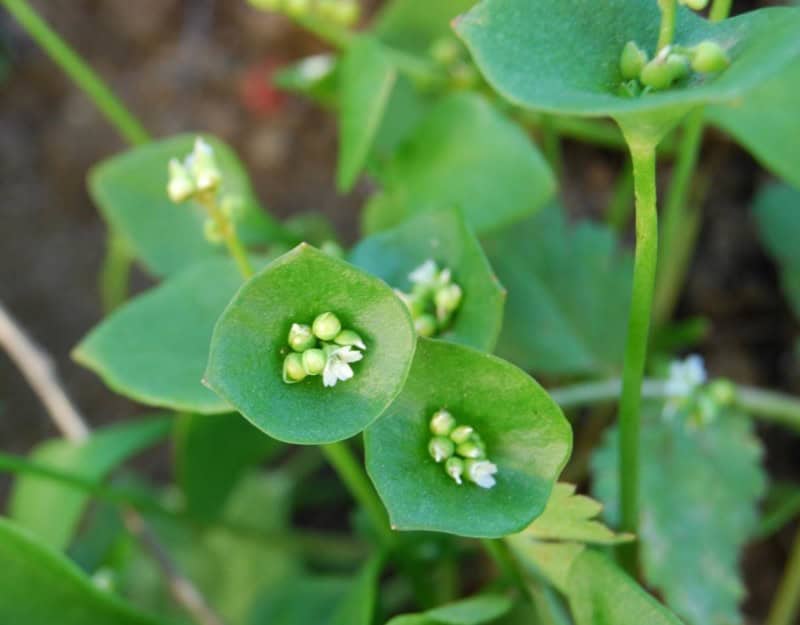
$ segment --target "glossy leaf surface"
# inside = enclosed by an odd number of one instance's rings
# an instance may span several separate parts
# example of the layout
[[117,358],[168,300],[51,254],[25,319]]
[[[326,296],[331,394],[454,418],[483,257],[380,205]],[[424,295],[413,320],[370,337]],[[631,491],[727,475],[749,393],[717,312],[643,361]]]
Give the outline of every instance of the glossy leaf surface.
[[530,219],[483,241],[491,263],[508,292],[503,327],[496,352],[524,369],[540,373],[568,375],[575,374],[598,374],[621,369],[625,339],[633,260],[628,252],[621,252],[614,233],[606,227],[586,221],[567,225],[563,209],[552,204]]
[[[343,439],[357,434],[382,413],[401,390],[409,369],[415,348],[415,335],[408,310],[386,284],[346,263],[303,244],[273,262],[245,284],[219,319],[213,336],[206,378],[209,385],[255,425],[274,438],[299,444],[319,444]],[[310,323],[317,315],[330,311],[338,315],[344,327],[357,331],[367,345],[363,360],[354,365],[354,378],[325,389],[320,377],[310,376],[298,384],[286,384],[282,378],[282,367],[287,348],[287,336],[292,323]]]
[[500,595],[483,594],[454,602],[431,609],[421,613],[402,615],[395,617],[389,621],[386,625],[480,625],[493,622],[508,612],[512,606],[512,602],[508,597]]
[[230,406],[202,384],[212,332],[217,319],[243,281],[232,262],[221,259],[196,264],[122,306],[93,329],[74,350],[73,357],[80,363],[96,372],[112,390],[146,404],[201,414],[230,412]]
[[528,136],[486,100],[476,94],[449,95],[434,106],[399,147],[381,175],[384,186],[385,204],[380,210],[391,215],[390,219],[374,220],[387,224],[396,223],[405,216],[432,209],[460,209],[471,227],[479,233],[497,229],[530,215],[551,198],[555,190],[555,182],[552,172]]
[[[445,342],[420,338],[411,374],[399,398],[376,423],[364,433],[367,470],[389,512],[392,525],[400,530],[430,530],[477,537],[498,537],[522,529],[543,511],[555,480],[569,457],[572,439],[571,430],[559,408],[533,379],[509,363],[468,348]],[[498,466],[496,486],[486,490],[468,482],[458,486],[431,457],[427,449],[430,438],[429,421],[434,412],[443,407],[450,411],[460,423],[472,426],[484,440],[488,458]]]
[[492,351],[501,327],[505,293],[487,260],[479,243],[457,211],[435,211],[419,215],[392,229],[375,234],[363,240],[351,251],[350,262],[379,277],[395,288],[410,292],[412,286],[407,275],[428,260],[434,260],[439,267],[451,269],[454,281],[461,286],[464,296],[452,325],[440,338],[467,345],[486,351]]
[[[762,449],[746,416],[731,410],[723,410],[712,423],[702,426],[686,424],[686,414],[678,413],[670,421],[659,417],[660,404],[646,405],[641,437],[641,554],[644,574],[649,583],[661,590],[668,604],[690,624],[707,625],[742,622],[737,607],[744,594],[738,566],[741,548],[756,529],[758,500],[765,488],[765,476],[760,464]],[[618,504],[617,471],[618,436],[615,428],[593,457],[596,495],[605,504],[608,517],[614,521]]]
[[[204,236],[203,224],[206,218],[202,209],[189,202],[179,205],[174,204],[167,195],[168,163],[171,158],[183,158],[191,152],[196,135],[179,135],[135,148],[102,162],[93,169],[89,178],[90,193],[110,226],[125,242],[136,259],[140,260],[148,271],[158,276],[169,275],[194,263],[224,253],[224,248],[209,243]],[[285,239],[286,235],[278,224],[262,211],[243,166],[229,147],[213,137],[201,135],[213,148],[228,191],[240,197],[243,202],[242,217],[238,225],[238,232],[245,243],[262,244]]]
[[[50,440],[38,446],[31,454],[31,459],[46,466],[88,480],[100,482],[114,469],[129,458],[156,443],[170,431],[172,421],[169,417],[141,419],[130,423],[114,425],[94,432],[88,440],[80,444],[61,439]],[[67,548],[80,520],[90,497],[85,492],[56,481],[31,475],[23,475],[15,482],[9,503],[9,517],[30,532],[44,545],[58,550]]]

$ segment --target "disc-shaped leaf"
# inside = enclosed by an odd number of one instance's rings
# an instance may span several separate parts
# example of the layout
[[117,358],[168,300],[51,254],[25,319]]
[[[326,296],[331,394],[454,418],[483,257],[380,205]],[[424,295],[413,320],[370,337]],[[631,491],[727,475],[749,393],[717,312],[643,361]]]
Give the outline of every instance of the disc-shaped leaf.
[[508,292],[503,325],[497,349],[499,355],[530,371],[560,375],[609,373],[621,368],[625,340],[632,267],[631,255],[622,251],[614,234],[609,228],[586,221],[570,226],[560,206],[550,205],[533,217],[484,241],[484,246],[494,268]]
[[463,298],[451,327],[438,338],[471,346],[486,351],[492,351],[501,327],[505,292],[491,268],[479,243],[458,212],[450,210],[424,213],[390,230],[375,234],[365,239],[352,250],[350,257],[352,263],[378,276],[395,288],[410,292],[411,284],[408,277],[411,272],[428,260],[433,260],[442,268],[450,268],[454,281],[462,288]]
[[[645,406],[640,442],[641,454],[641,552],[644,574],[649,583],[662,591],[667,603],[689,623],[696,625],[718,625],[741,622],[738,605],[744,594],[738,566],[741,548],[756,529],[758,500],[764,490],[765,476],[760,464],[762,450],[748,417],[731,409],[723,410],[709,425],[699,426],[688,424],[682,412],[669,419],[660,418],[661,404],[652,402]],[[618,508],[618,434],[615,428],[593,458],[596,495],[606,506],[607,515],[613,522]]]
[[731,134],[753,154],[764,166],[794,185],[800,188],[800,141],[793,139],[800,136],[800,62],[800,58],[786,66],[782,71],[735,100],[725,104],[711,107],[707,110],[708,120]]
[[96,372],[112,390],[146,404],[205,414],[230,412],[230,406],[201,383],[208,357],[208,350],[214,324],[242,281],[233,263],[225,259],[204,261],[188,268],[118,309],[92,330],[74,350],[73,357],[80,363]]
[[678,45],[691,46],[705,40],[714,40],[727,50],[732,62],[730,67],[718,74],[694,78],[688,85],[635,97],[618,96],[622,81],[619,64],[623,46],[632,39],[653,52],[657,42],[660,19],[659,3],[646,0],[609,0],[599,4],[582,0],[484,0],[456,22],[456,30],[470,49],[479,68],[491,85],[510,101],[527,108],[564,114],[625,118],[633,115],[667,127],[693,106],[736,98],[795,58],[800,50],[800,10],[787,8],[760,10],[716,23],[706,21],[682,6],[679,10],[674,41]]
[[[558,475],[569,457],[572,439],[570,427],[559,408],[533,379],[509,363],[466,347],[440,341],[420,338],[411,373],[400,397],[378,421],[364,433],[367,470],[389,512],[393,528],[404,530],[430,530],[477,537],[499,537],[522,529],[542,512]],[[484,440],[488,459],[497,465],[496,484],[488,490],[468,482],[458,486],[429,455],[430,418],[440,407],[449,410],[461,424],[472,426]]]
[[[102,162],[92,170],[89,179],[90,193],[110,226],[123,239],[134,256],[152,273],[158,276],[168,275],[195,262],[221,254],[225,248],[209,243],[204,235],[203,224],[206,218],[202,209],[189,202],[179,205],[174,204],[167,195],[168,163],[171,158],[183,158],[190,153],[197,135],[180,135],[134,148]],[[277,223],[261,210],[243,166],[229,147],[213,137],[202,135],[214,150],[227,191],[239,197],[243,203],[241,219],[238,224],[238,232],[245,243],[260,244],[286,239],[286,235]]]
[[387,223],[396,223],[399,218],[432,209],[456,207],[461,210],[470,226],[480,234],[515,222],[533,213],[552,197],[555,190],[555,180],[549,167],[528,136],[487,101],[478,95],[465,93],[448,96],[434,106],[398,148],[382,173],[385,201],[381,209],[393,217]]
[[[319,444],[345,439],[361,431],[382,413],[400,391],[410,368],[415,346],[415,335],[410,316],[405,306],[386,284],[349,264],[325,254],[304,243],[269,265],[244,285],[221,316],[214,330],[206,376],[207,384],[263,431],[277,439],[299,444]],[[311,323],[316,316],[331,311],[340,318],[343,326],[359,333],[367,347],[363,359],[353,365],[355,376],[326,389],[320,376],[309,376],[296,385],[283,382],[282,368],[287,349],[287,337],[292,323]]]

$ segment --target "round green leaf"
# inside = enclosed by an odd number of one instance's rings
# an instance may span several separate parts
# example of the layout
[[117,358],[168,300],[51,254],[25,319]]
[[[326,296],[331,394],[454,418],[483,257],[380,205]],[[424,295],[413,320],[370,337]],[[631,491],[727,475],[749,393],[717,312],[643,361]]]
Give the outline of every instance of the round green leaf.
[[713,24],[684,8],[679,9],[674,42],[687,47],[709,39],[723,45],[732,60],[731,66],[719,74],[695,78],[690,84],[639,97],[623,97],[617,94],[622,80],[619,68],[620,56],[625,43],[633,39],[652,52],[657,42],[660,14],[657,2],[646,0],[609,0],[599,3],[582,0],[484,0],[456,22],[455,28],[471,51],[480,70],[496,90],[511,101],[523,107],[563,114],[624,118],[634,115],[660,126],[667,125],[695,105],[731,100],[780,69],[800,53],[800,9],[783,8],[759,10]]
[[378,276],[394,287],[408,292],[412,287],[407,275],[430,258],[439,265],[453,270],[453,280],[463,288],[464,296],[452,325],[440,338],[467,345],[486,351],[493,350],[502,322],[505,292],[491,268],[478,241],[457,211],[433,211],[416,217],[391,230],[370,236],[354,248],[349,258],[352,263]]
[[[504,361],[471,349],[445,342],[420,338],[411,373],[401,395],[382,417],[365,432],[365,442],[367,470],[389,512],[393,528],[405,530],[430,530],[477,537],[498,537],[521,530],[543,511],[555,481],[570,455],[572,439],[571,429],[559,408],[539,385],[523,371]],[[486,490],[467,482],[458,486],[430,456],[427,449],[430,438],[429,421],[432,414],[442,406],[451,411],[459,422],[474,427],[485,442],[488,458],[498,466],[495,486]]]
[[[400,392],[409,370],[415,347],[415,335],[410,316],[405,306],[386,284],[346,263],[323,253],[304,243],[275,261],[245,284],[219,319],[213,334],[205,382],[260,429],[277,439],[292,443],[319,444],[341,440],[357,434],[379,416]],[[325,389],[320,377],[310,376],[298,384],[286,384],[281,377],[289,330],[293,322],[310,323],[317,314],[332,311],[341,319],[343,326],[357,332],[368,345],[363,360],[354,364],[354,378]]]

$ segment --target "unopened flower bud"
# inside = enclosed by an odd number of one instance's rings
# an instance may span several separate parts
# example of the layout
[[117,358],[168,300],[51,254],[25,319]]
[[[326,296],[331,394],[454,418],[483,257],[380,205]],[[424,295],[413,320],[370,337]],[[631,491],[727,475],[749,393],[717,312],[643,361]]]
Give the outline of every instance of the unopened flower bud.
[[285,0],[284,8],[287,14],[293,17],[303,17],[309,14],[311,6],[310,0]]
[[222,243],[223,237],[218,224],[215,220],[209,218],[204,221],[204,236],[209,243],[217,244]]
[[172,158],[169,163],[169,177],[167,191],[169,198],[176,203],[181,203],[190,197],[195,191],[194,182],[186,169],[178,159]]
[[709,0],[679,0],[680,4],[684,5],[696,11],[702,11],[707,7]]
[[331,341],[338,335],[342,328],[341,323],[337,316],[330,312],[326,312],[319,315],[314,319],[312,327],[313,334],[321,340],[326,341]]
[[327,358],[326,354],[322,349],[312,348],[303,352],[302,359],[303,368],[308,375],[318,375],[322,373],[327,362]]
[[453,283],[437,290],[434,297],[437,318],[440,322],[446,320],[451,314],[457,310],[461,302],[463,293],[459,285]]
[[730,61],[724,49],[718,43],[711,41],[704,41],[694,47],[691,51],[692,55],[691,62],[692,68],[696,71],[702,73],[714,73],[719,72],[725,69],[730,65]]
[[478,83],[480,77],[474,66],[468,62],[459,62],[452,69],[451,74],[453,85],[458,88],[465,89],[469,89],[475,87]]
[[430,429],[433,434],[437,436],[449,436],[452,432],[456,425],[456,421],[451,413],[444,409],[439,409],[432,417],[430,421]]
[[447,473],[457,484],[462,485],[462,477],[465,468],[464,461],[456,457],[450,457],[445,464],[445,469]]
[[194,149],[189,160],[191,173],[193,177],[198,190],[203,191],[213,190],[220,184],[222,176],[218,168],[212,147],[201,138],[198,137],[195,142]]
[[351,26],[357,22],[360,16],[360,7],[356,0],[339,0],[334,4],[332,18],[335,21],[345,26]]
[[285,357],[283,367],[283,380],[287,383],[296,383],[302,381],[307,375],[307,374],[303,366],[302,356],[298,353],[294,352]]
[[366,346],[363,340],[355,331],[345,329],[338,333],[333,341],[338,345],[347,346],[355,346],[362,350],[366,350]]
[[675,67],[670,67],[667,63],[667,59],[659,56],[647,63],[641,72],[640,77],[641,83],[654,90],[663,90],[671,86],[675,78]]
[[345,255],[344,249],[337,242],[330,240],[325,240],[320,246],[320,250],[324,253],[335,258],[343,259]]
[[685,55],[674,53],[668,56],[666,60],[666,65],[672,74],[672,81],[675,82],[680,80],[689,75],[690,65],[689,59]]
[[220,209],[224,216],[231,221],[235,222],[240,220],[243,214],[245,205],[242,197],[236,194],[226,194],[221,198],[220,205]]
[[484,447],[473,440],[469,440],[458,445],[456,449],[459,456],[470,459],[479,459],[485,457],[485,451]]
[[633,41],[629,41],[624,48],[620,60],[620,70],[624,81],[638,79],[643,69],[649,60],[647,52],[639,47],[637,43]]
[[415,330],[421,336],[426,337],[430,337],[434,336],[437,330],[437,325],[436,320],[431,314],[422,314],[414,320]]
[[725,379],[719,379],[712,382],[708,387],[708,392],[710,397],[721,406],[729,406],[733,404],[736,398],[737,393],[735,384],[729,380]]
[[438,463],[449,459],[453,454],[455,449],[455,445],[450,439],[443,437],[433,437],[429,443],[428,450],[432,458]]
[[316,340],[309,326],[305,324],[292,323],[288,337],[288,344],[295,352],[302,352],[315,346],[316,344]]
[[433,43],[430,49],[430,55],[439,64],[445,66],[450,66],[458,60],[461,54],[461,49],[457,41],[452,37],[441,37]]
[[469,426],[457,426],[450,434],[450,438],[458,445],[465,443],[470,439],[474,432],[473,428]]
[[494,476],[498,470],[497,466],[490,461],[481,459],[482,460],[467,460],[464,464],[464,468],[468,479],[482,488],[492,488],[496,483]]

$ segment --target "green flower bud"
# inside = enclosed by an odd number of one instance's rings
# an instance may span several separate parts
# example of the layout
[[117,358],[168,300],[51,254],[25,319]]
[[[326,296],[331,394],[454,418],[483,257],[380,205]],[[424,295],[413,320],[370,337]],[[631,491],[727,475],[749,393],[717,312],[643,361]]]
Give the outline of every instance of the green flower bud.
[[327,357],[324,350],[316,348],[306,350],[302,354],[302,365],[305,371],[309,375],[320,375],[323,371],[327,362]]
[[729,380],[725,379],[719,379],[712,382],[708,387],[708,393],[711,398],[721,406],[729,406],[733,404],[736,399],[737,391],[735,384]]
[[394,289],[394,292],[397,297],[403,301],[413,318],[415,318],[424,313],[424,303],[420,298],[406,293],[398,289]]
[[466,62],[460,62],[454,66],[451,72],[451,76],[453,84],[456,88],[465,89],[469,89],[475,87],[478,83],[479,79],[479,75],[473,64]]
[[456,457],[450,457],[445,464],[445,471],[457,484],[462,485],[462,476],[465,470],[464,461]]
[[720,413],[720,405],[707,395],[703,394],[696,399],[696,407],[692,414],[699,425],[706,425],[714,421]]
[[710,0],[679,0],[679,3],[688,7],[696,11],[703,11],[707,6]]
[[672,73],[672,81],[675,82],[681,80],[689,75],[690,65],[689,59],[683,54],[674,53],[668,55],[665,63]]
[[366,345],[358,334],[352,330],[346,329],[337,334],[334,341],[337,345],[346,346],[348,345],[357,347],[362,350],[366,350]]
[[337,242],[330,240],[326,240],[321,244],[320,249],[324,253],[335,258],[343,259],[345,255],[343,248]]
[[449,66],[456,62],[461,55],[461,49],[457,41],[451,37],[439,37],[433,44],[430,49],[430,56],[439,64],[445,66]]
[[202,139],[198,137],[195,142],[194,149],[188,160],[190,172],[194,179],[198,191],[207,191],[215,189],[220,184],[222,177],[221,173],[217,165],[215,156],[212,147]]
[[189,173],[183,165],[178,159],[174,158],[170,160],[168,168],[169,172],[169,179],[167,189],[168,196],[174,203],[181,203],[190,197],[196,191],[194,183]]
[[332,16],[331,16],[333,20],[345,26],[351,26],[357,22],[360,16],[360,5],[354,0],[340,0],[333,5],[334,10]]
[[204,236],[209,243],[218,244],[223,241],[223,236],[216,221],[210,218],[207,218],[204,223]]
[[483,446],[472,440],[468,440],[467,442],[462,443],[457,446],[456,451],[460,457],[470,459],[479,459],[485,457],[485,450]]
[[293,323],[288,336],[288,344],[295,352],[303,352],[308,349],[315,347],[317,341],[308,325]]
[[433,434],[437,436],[449,436],[456,426],[456,421],[451,413],[444,409],[439,409],[432,417],[430,421],[430,429]]
[[326,312],[317,316],[314,320],[312,326],[313,334],[321,340],[326,341],[331,341],[338,335],[342,328],[341,323],[337,316],[330,312]]
[[675,67],[668,66],[665,58],[656,57],[645,65],[640,75],[641,83],[654,90],[663,90],[671,86],[675,78]]
[[445,320],[451,316],[459,307],[462,299],[463,294],[462,290],[458,284],[453,283],[441,288],[437,290],[434,296],[434,300],[437,318],[440,322]]
[[285,0],[285,10],[287,14],[293,17],[303,17],[308,15],[311,8],[311,4],[310,0]]
[[633,41],[629,41],[624,48],[620,60],[620,70],[624,81],[638,79],[643,69],[648,62],[649,58],[647,52],[639,47],[637,43]]
[[240,220],[243,215],[244,209],[244,202],[242,197],[236,194],[225,194],[220,201],[220,209],[224,216],[231,221],[235,222]]
[[302,381],[307,375],[307,374],[303,366],[303,361],[300,354],[293,352],[285,357],[283,367],[283,381],[290,384]]
[[692,68],[696,71],[702,73],[714,73],[719,72],[725,69],[730,65],[730,61],[724,49],[718,43],[711,41],[704,41],[691,49],[692,56],[691,61]]
[[473,428],[469,426],[457,426],[450,434],[450,438],[458,445],[465,443],[470,439],[474,432]]
[[417,334],[424,337],[431,337],[435,335],[437,330],[437,325],[436,320],[431,314],[422,314],[414,320],[414,323]]
[[438,463],[449,459],[453,454],[455,449],[455,445],[450,439],[443,437],[433,437],[429,443],[428,450],[432,458]]

